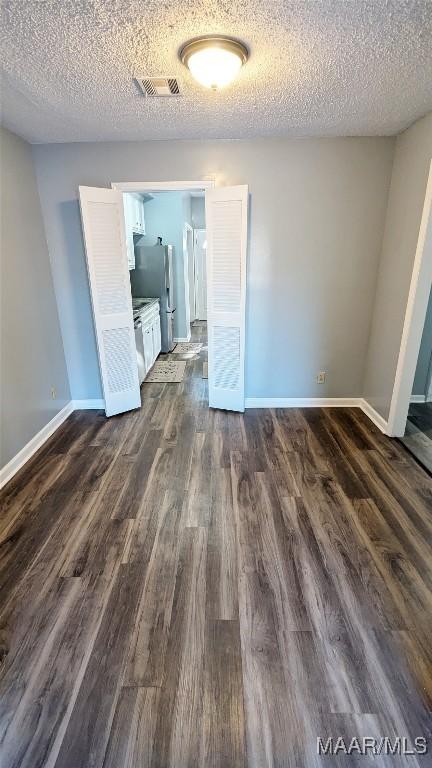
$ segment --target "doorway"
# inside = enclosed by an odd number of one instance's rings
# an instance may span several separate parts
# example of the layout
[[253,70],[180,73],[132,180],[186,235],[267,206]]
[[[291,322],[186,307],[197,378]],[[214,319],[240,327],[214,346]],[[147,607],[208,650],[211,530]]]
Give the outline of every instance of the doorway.
[[[158,195],[180,192],[186,195],[192,190],[205,193],[206,237],[201,243],[197,272],[202,295],[195,302],[201,315],[208,315],[208,407],[244,411],[245,396],[244,377],[245,349],[245,326],[248,189],[246,185],[215,189],[212,181],[200,182],[112,183],[112,189],[80,187],[79,191],[85,248],[106,415],[110,416],[140,407],[141,398],[134,327],[133,302],[158,302],[160,313],[164,298],[167,312],[175,312],[175,274],[172,245],[158,235],[156,244],[133,243],[133,259],[131,248],[127,249],[123,195],[134,196],[133,217],[137,219],[141,238],[146,234],[141,207],[145,197],[153,199]],[[183,289],[177,292],[177,299],[182,295],[187,325],[183,336],[172,339],[180,348],[172,346],[160,352],[186,354],[190,352],[190,298],[188,247],[177,250],[186,254],[182,269],[177,269],[177,278]],[[136,286],[149,286],[148,282],[135,279],[138,268],[144,270],[149,261],[157,265],[158,282],[147,297],[143,295],[146,291]],[[151,328],[153,338],[164,338],[163,327],[159,334]],[[157,361],[158,351],[153,342],[152,362]],[[206,320],[194,320],[202,325]],[[136,200],[140,209],[137,215]]]
[[432,282],[432,162],[431,160],[422,214],[405,317],[387,428],[387,432],[389,436],[401,438],[405,436],[408,415],[413,393],[413,388]]
[[431,287],[428,305],[417,362],[404,436],[400,440],[430,473],[432,471],[432,386],[431,382],[432,376],[432,285]]

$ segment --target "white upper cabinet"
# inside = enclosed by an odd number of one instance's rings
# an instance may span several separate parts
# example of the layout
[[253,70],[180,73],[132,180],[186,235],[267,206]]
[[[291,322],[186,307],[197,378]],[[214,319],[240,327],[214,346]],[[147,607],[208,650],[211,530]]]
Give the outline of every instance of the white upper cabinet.
[[136,228],[136,232],[140,234],[145,234],[144,204],[141,197],[137,196],[135,202],[135,210]]
[[127,206],[130,225],[134,233],[141,234],[145,234],[144,204],[142,199],[140,196],[133,194],[127,194]]
[[134,232],[133,228],[132,209],[131,203],[129,195],[125,194],[123,197],[125,217],[126,244],[129,270],[135,269],[135,262],[134,247],[133,236]]
[[129,270],[135,269],[135,262],[133,234],[145,234],[144,204],[142,198],[136,194],[126,193],[123,196],[125,215],[126,234],[128,261]]

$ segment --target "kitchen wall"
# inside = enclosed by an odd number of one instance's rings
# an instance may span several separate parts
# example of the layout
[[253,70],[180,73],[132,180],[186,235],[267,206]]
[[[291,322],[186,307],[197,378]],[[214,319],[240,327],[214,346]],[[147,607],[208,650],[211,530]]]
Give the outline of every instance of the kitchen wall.
[[191,197],[191,208],[192,224],[193,228],[198,229],[205,229],[205,197]]
[[[173,141],[130,143],[90,143],[39,145],[33,147],[47,233],[73,398],[100,398],[101,390],[85,263],[77,195],[78,185],[109,186],[112,181],[153,181],[215,178],[217,184],[248,184],[250,193],[249,247],[247,281],[246,394],[251,397],[361,396],[363,377],[395,141],[391,138],[333,138],[300,140],[272,139],[241,141]],[[325,385],[316,385],[316,372],[328,371]]]
[[[1,178],[1,367],[0,467],[4,467],[62,408],[70,399],[65,360],[50,268],[49,259],[30,145],[5,129],[0,128]],[[56,400],[51,397],[51,386],[57,389]]]
[[190,195],[179,192],[154,193],[154,199],[145,203],[145,215],[146,235],[140,242],[144,240],[147,245],[156,245],[158,235],[162,237],[164,246],[170,244],[174,246],[174,258],[173,262],[174,280],[174,292],[176,311],[174,315],[174,333],[176,338],[186,338],[188,334],[186,319],[183,244],[183,228],[185,222],[190,223],[191,219],[190,200]]
[[431,363],[432,353],[432,289],[430,294],[420,348],[412,393],[415,395],[423,395],[427,394],[429,368]]

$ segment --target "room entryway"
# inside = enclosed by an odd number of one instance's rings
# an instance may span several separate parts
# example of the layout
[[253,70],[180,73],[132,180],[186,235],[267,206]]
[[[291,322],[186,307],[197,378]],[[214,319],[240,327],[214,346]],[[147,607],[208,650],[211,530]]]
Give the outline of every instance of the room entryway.
[[425,402],[421,403],[410,403],[405,434],[400,440],[410,451],[425,467],[430,472],[432,472],[432,402]]
[[[113,416],[140,407],[140,387],[161,353],[172,353],[175,342],[189,342],[190,319],[208,320],[208,407],[242,412],[245,407],[245,345],[246,263],[248,220],[248,189],[246,185],[215,188],[212,182],[135,183],[112,183],[112,189],[79,187],[82,221],[93,315],[106,416]],[[187,204],[192,218],[191,190],[198,191],[205,202],[205,229],[200,225],[193,249],[194,312],[190,314],[190,231],[194,229],[187,220]],[[161,218],[159,204],[150,234],[146,224],[145,206],[153,208],[156,200],[165,203],[168,197],[176,197],[177,209],[180,203],[180,226],[171,231],[173,215],[165,213]],[[181,238],[181,246],[172,244],[177,235]]]
[[417,360],[406,424],[405,433],[400,439],[405,446],[428,471],[432,473],[432,287],[429,292],[429,298]]

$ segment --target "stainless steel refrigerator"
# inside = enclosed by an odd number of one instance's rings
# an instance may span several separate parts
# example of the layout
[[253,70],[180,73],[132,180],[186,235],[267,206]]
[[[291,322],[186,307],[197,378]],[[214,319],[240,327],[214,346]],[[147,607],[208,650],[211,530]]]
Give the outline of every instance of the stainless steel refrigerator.
[[165,353],[172,351],[175,345],[173,341],[173,318],[175,313],[173,275],[172,265],[173,261],[173,245],[161,245],[153,246],[141,245],[139,240],[135,247],[135,268],[130,273],[132,294],[133,298],[159,298],[160,302],[161,326],[161,351]]

